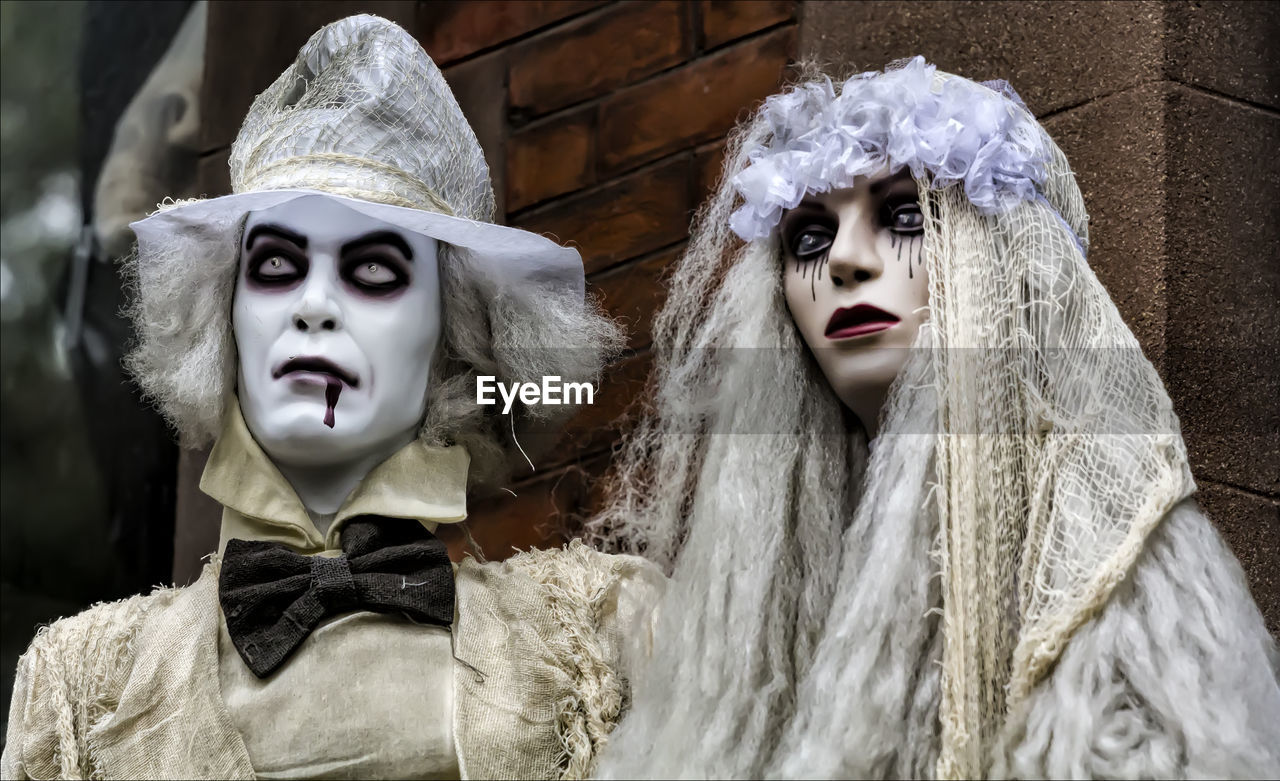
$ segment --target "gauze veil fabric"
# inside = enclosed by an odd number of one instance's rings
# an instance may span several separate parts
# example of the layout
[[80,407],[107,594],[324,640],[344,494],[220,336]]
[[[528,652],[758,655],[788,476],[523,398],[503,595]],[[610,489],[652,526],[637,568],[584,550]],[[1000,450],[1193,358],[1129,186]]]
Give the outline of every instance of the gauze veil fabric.
[[[868,447],[859,431],[845,432],[840,406],[797,335],[783,298],[776,234],[741,243],[730,230],[730,217],[743,203],[729,185],[774,141],[767,107],[734,133],[721,186],[700,216],[655,325],[655,366],[648,406],[627,441],[611,480],[611,504],[587,526],[597,545],[644,554],[672,574],[669,589],[655,616],[651,657],[635,671],[634,701],[602,760],[603,777],[978,777],[988,774],[1009,713],[1020,710],[1082,626],[1101,612],[1164,516],[1194,490],[1176,417],[1163,385],[1086,261],[1088,215],[1066,159],[1022,105],[1009,103],[1040,135],[1047,157],[1038,192],[991,214],[973,204],[960,186],[932,190],[927,171],[917,176],[926,219],[924,253],[930,276],[930,317],[882,412],[880,434]],[[823,100],[824,90],[800,87],[795,100]],[[938,87],[958,77],[937,72]]]

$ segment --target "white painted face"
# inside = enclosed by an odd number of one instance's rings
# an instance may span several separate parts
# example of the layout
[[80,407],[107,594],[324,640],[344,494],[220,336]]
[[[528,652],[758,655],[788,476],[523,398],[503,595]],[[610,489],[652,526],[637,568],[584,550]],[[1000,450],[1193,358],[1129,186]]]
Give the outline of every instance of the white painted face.
[[331,197],[305,196],[248,216],[243,235],[233,310],[233,330],[239,356],[238,393],[247,427],[272,461],[293,466],[335,466],[382,453],[389,454],[413,439],[425,411],[428,376],[441,332],[440,280],[435,240],[361,214]]
[[780,232],[785,267],[784,286],[787,303],[798,329],[838,398],[857,415],[871,435],[891,383],[905,364],[921,324],[927,319],[928,280],[923,261],[923,220],[915,182],[906,170],[895,176],[858,177],[854,186],[808,197],[782,217]]

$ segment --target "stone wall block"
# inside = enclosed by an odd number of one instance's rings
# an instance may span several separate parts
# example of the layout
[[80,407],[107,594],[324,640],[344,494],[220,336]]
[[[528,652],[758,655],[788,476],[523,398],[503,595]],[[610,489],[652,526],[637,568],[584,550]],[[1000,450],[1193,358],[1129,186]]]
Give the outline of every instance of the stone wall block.
[[584,406],[564,427],[554,447],[549,449],[538,464],[540,469],[562,462],[581,458],[587,455],[609,450],[622,435],[628,421],[625,416],[633,401],[639,398],[652,367],[652,357],[648,350],[628,357],[607,368],[591,406]]
[[200,449],[180,448],[178,461],[175,512],[173,582],[178,586],[188,585],[198,578],[204,564],[204,557],[217,551],[221,524],[222,506],[199,489],[199,482],[211,451],[211,445]]
[[583,100],[599,96],[682,62],[690,55],[692,46],[685,19],[687,7],[673,0],[663,2],[618,4],[578,21],[560,26],[512,47],[509,88],[511,113],[525,120]]
[[541,201],[590,186],[595,183],[595,145],[596,107],[592,105],[566,116],[557,116],[548,121],[525,127],[513,133],[507,144],[506,167],[507,210],[514,212]]
[[560,242],[579,246],[588,276],[622,261],[648,253],[682,240],[687,235],[690,204],[691,159],[683,154],[604,186],[565,198],[521,216],[516,222],[518,227],[551,236]]
[[1160,33],[1165,4],[1143,0],[1065,3],[1049,0],[953,2],[949,0],[918,2],[879,1],[851,4],[829,0],[806,0],[800,22],[800,55],[831,67],[834,73],[848,75],[869,70],[880,70],[894,60],[921,55],[942,69],[976,80],[1007,79],[1037,116],[1160,78],[1164,55]]
[[795,0],[756,0],[752,2],[742,2],[738,0],[700,0],[700,26],[703,48],[712,49],[731,41],[792,19],[796,9]]
[[1166,44],[1166,70],[1168,77],[1181,83],[1205,88],[1244,100],[1280,109],[1280,58],[1276,54],[1276,41],[1280,39],[1280,3],[1233,0],[1229,2],[1187,2],[1169,3],[1167,9],[1169,34]]
[[1129,90],[1062,113],[1045,122],[1045,128],[1063,150],[1072,165],[1090,216],[1089,264],[1108,291],[1149,358],[1160,369],[1166,343],[1165,236],[1165,153],[1163,119],[1170,85],[1157,83]]
[[1258,160],[1262,150],[1280,149],[1280,115],[1179,85],[1171,92],[1167,122],[1169,149],[1166,380],[1181,420],[1195,475],[1280,498],[1280,305],[1280,223],[1276,204],[1280,202],[1280,176],[1274,164]]
[[203,154],[197,163],[196,176],[196,191],[202,197],[215,197],[231,193],[229,161],[230,147]]
[[[602,465],[593,463],[584,467],[573,464],[538,473],[533,478],[513,483],[508,489],[516,495],[500,490],[490,496],[469,502],[466,525],[474,540],[489,560],[504,560],[519,550],[560,546],[567,540],[567,520],[581,504],[595,478],[602,470]],[[458,561],[470,552],[461,527],[457,524],[441,524],[435,533],[447,544],[452,559]]]
[[601,3],[585,0],[523,0],[517,3],[506,0],[469,0],[465,2],[443,2],[429,0],[420,2],[415,36],[437,63],[443,65],[489,48],[592,9]]
[[602,176],[627,169],[682,148],[716,139],[726,133],[738,120],[749,115],[759,101],[776,91],[780,84],[782,72],[795,48],[795,28],[789,27],[751,39],[639,85],[613,93],[601,105],[599,153]]

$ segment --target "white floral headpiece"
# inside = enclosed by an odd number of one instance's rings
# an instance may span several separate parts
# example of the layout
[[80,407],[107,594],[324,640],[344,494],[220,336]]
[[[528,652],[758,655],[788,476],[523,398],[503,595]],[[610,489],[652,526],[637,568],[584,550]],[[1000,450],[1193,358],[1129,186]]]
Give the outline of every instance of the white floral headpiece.
[[936,68],[918,55],[883,72],[865,72],[846,81],[837,95],[829,79],[807,83],[766,100],[760,110],[771,131],[763,145],[749,151],[750,164],[730,181],[745,201],[730,217],[730,228],[746,242],[768,236],[786,210],[796,207],[805,195],[851,186],[857,176],[908,168],[921,179],[927,173],[935,190],[962,182],[967,198],[984,214],[1003,212],[1019,201],[1036,199],[1045,175],[1048,150],[1041,128],[1006,82],[976,83],[960,77],[936,78]]

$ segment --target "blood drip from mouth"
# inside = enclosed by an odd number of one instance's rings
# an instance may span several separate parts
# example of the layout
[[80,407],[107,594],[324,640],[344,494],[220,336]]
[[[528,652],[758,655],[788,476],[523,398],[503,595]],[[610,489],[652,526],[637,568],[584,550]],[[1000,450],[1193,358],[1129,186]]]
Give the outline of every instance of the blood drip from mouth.
[[335,408],[339,398],[342,388],[342,382],[336,378],[329,377],[327,381],[325,396],[327,406],[323,422],[327,427],[332,428],[335,426]]

